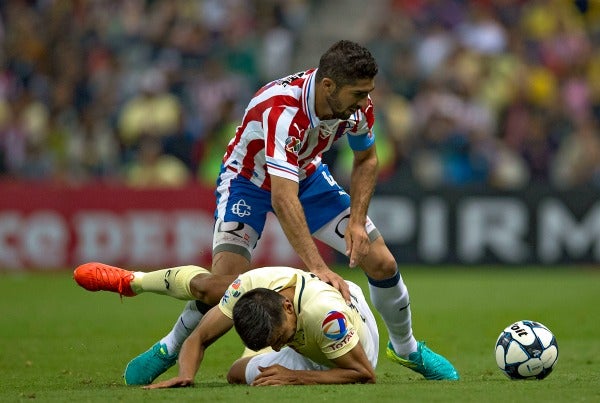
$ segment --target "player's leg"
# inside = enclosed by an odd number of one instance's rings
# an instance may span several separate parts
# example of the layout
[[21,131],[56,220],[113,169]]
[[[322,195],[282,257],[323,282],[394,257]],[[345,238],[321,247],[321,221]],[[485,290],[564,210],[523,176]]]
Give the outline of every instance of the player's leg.
[[[395,259],[385,244],[379,232],[371,220],[367,216],[366,228],[371,244],[369,253],[361,263],[361,267],[368,277],[370,296],[373,305],[382,317],[387,327],[390,339],[389,346],[399,359],[408,358],[413,352],[432,361],[430,368],[434,366],[437,370],[426,373],[422,365],[417,368],[427,379],[458,379],[458,374],[447,360],[426,348],[423,343],[418,343],[413,336],[409,294],[400,274]],[[344,236],[350,211],[350,198],[339,186],[327,171],[323,170],[319,175],[311,175],[311,188],[304,197],[303,206],[308,217],[321,217],[308,222],[313,236],[343,254],[346,248]],[[324,223],[317,220],[329,219]]]
[[[213,236],[213,261],[210,273],[221,276],[235,276],[246,271],[251,268],[251,256],[265,225],[267,212],[270,211],[270,195],[245,179],[226,172],[221,175],[217,188],[217,207],[215,213],[215,222]],[[202,315],[194,315],[193,306],[187,305],[172,329],[167,335],[145,352],[136,357],[128,363],[124,376],[127,384],[140,384],[135,382],[143,381],[147,385],[170,367],[161,366],[155,352],[157,345],[171,346],[165,350],[169,357],[177,357],[181,346],[185,340],[200,321]],[[196,276],[192,278],[189,284],[190,293],[195,294],[210,293],[212,289],[205,289],[210,283]],[[186,324],[186,329],[180,327],[183,320]],[[225,289],[222,289],[219,297],[223,295]],[[199,311],[206,310],[204,306]],[[230,285],[230,280],[225,286]],[[177,331],[178,325],[181,331]]]
[[207,270],[201,267],[191,265],[174,267],[147,272],[127,270],[97,262],[88,262],[76,268],[73,275],[76,282],[82,287],[90,291],[109,291],[131,297],[145,292],[149,292],[164,295],[183,300],[199,300],[209,305],[216,305],[229,284],[234,280],[236,276],[214,276]]
[[226,170],[221,173],[217,186],[217,203],[215,211],[215,224],[213,236],[213,244],[211,273],[222,275],[238,275],[249,270],[251,266],[252,254],[264,229],[267,214],[272,211],[270,193],[258,187],[245,178]]
[[263,368],[274,365],[279,365],[292,370],[325,370],[329,368],[316,363],[293,350],[289,347],[285,347],[279,351],[272,351],[247,357],[243,357],[235,361],[228,372],[227,379],[229,383],[236,384],[246,384],[251,385],[261,372],[259,367]]
[[366,326],[370,337],[365,340],[361,339],[362,346],[373,368],[377,367],[379,351],[379,333],[376,320],[366,300],[362,290],[359,286],[352,282],[346,281],[348,283],[350,290],[352,302],[362,317]]
[[[382,318],[388,331],[389,339],[387,354],[393,360],[420,373],[427,379],[434,379],[455,380],[459,378],[458,373],[449,361],[439,354],[435,353],[425,346],[424,342],[417,342],[413,335],[409,292],[397,267],[396,261],[371,221],[367,218],[367,231],[371,240],[371,246],[368,254],[361,263],[361,267],[367,275],[371,302]],[[348,211],[344,212],[314,234],[316,238],[331,246],[342,253],[345,249],[345,243],[343,237]]]
[[363,260],[361,267],[367,275],[371,302],[383,318],[386,325],[391,343],[398,354],[404,357],[417,350],[417,342],[413,335],[409,292],[397,267],[396,262],[391,253],[384,243],[383,238],[380,236],[371,243],[369,254]]
[[147,350],[130,361],[125,368],[123,376],[124,380],[127,385],[145,385],[149,384],[160,375],[177,363],[178,352],[183,342],[189,335],[205,313],[211,308],[207,305],[200,305],[195,301],[189,301],[175,323],[170,332],[154,344]]
[[[399,274],[395,260],[383,243],[379,232],[371,220],[367,217],[366,230],[371,241],[371,250],[368,265],[363,267],[369,279],[369,287],[372,301],[374,306],[379,312],[387,325],[395,345],[407,355],[417,349],[417,343],[412,334],[408,294]],[[311,176],[310,187],[306,186],[306,192],[300,195],[313,236],[344,255],[346,247],[344,236],[350,214],[350,196],[336,183],[324,166],[321,171]],[[301,192],[305,189],[301,185]]]

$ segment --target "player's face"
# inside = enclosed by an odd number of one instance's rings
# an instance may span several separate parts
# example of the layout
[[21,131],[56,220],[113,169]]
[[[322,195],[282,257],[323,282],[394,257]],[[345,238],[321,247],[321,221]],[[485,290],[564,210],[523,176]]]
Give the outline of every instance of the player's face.
[[271,341],[270,345],[274,351],[280,351],[284,347],[293,341],[295,334],[296,328],[292,329],[288,327],[284,326],[276,333],[276,337]]
[[366,109],[368,102],[368,96],[370,92],[374,90],[374,79],[361,79],[351,85],[346,85],[341,87],[337,87],[332,94],[327,96],[327,102],[333,113],[333,118],[336,119],[346,120],[359,109]]
[[286,315],[285,319],[283,323],[279,328],[274,330],[273,335],[271,339],[269,344],[274,351],[280,351],[284,347],[293,341],[296,331],[296,317],[294,313],[293,314],[293,307],[291,312],[286,310]]

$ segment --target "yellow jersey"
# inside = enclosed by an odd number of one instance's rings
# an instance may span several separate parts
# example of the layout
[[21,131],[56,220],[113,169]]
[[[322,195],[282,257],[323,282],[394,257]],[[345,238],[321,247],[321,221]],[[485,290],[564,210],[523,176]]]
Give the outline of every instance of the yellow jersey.
[[294,307],[297,317],[297,327],[294,340],[287,345],[299,353],[317,363],[332,367],[331,359],[337,358],[347,353],[358,344],[360,340],[364,340],[363,346],[370,350],[374,347],[369,343],[365,343],[369,338],[369,331],[365,322],[365,317],[354,303],[347,304],[337,289],[320,280],[314,275],[305,271],[288,267],[265,267],[252,270],[240,275],[228,288],[221,300],[218,308],[229,318],[233,318],[233,307],[238,299],[246,292],[255,288],[266,288],[276,291],[295,286]]

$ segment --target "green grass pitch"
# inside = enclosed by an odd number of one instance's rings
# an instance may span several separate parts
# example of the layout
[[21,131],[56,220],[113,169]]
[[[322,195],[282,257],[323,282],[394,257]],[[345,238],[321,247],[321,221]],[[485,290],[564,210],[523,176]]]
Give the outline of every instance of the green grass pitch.
[[[477,268],[437,267],[412,267],[401,270],[410,291],[415,337],[452,360],[461,375],[459,382],[431,382],[385,359],[386,330],[380,325],[381,349],[376,385],[335,385],[265,388],[227,385],[225,376],[228,366],[242,352],[242,346],[233,331],[211,346],[193,388],[150,391],[124,385],[121,376],[127,362],[168,331],[185,303],[163,296],[147,294],[121,300],[117,295],[105,292],[91,293],[79,288],[71,278],[71,272],[24,274],[0,273],[0,401],[5,402],[95,402],[118,401],[122,402],[157,401],[264,402],[332,401],[355,402],[376,401],[389,402],[600,402],[600,270],[596,268],[581,269],[570,267],[525,268],[487,267]],[[510,323],[522,319],[541,321],[553,331],[559,344],[559,360],[553,373],[543,381],[510,381],[496,367],[493,350],[498,333]],[[365,276],[358,270],[340,269],[340,274],[366,288]],[[159,379],[176,374],[175,366]]]

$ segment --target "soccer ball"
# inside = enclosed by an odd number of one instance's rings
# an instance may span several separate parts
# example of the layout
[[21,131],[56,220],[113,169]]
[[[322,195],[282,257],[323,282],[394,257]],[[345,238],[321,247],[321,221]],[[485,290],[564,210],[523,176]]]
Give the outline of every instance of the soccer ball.
[[498,367],[511,379],[544,379],[551,373],[558,359],[558,347],[556,339],[552,332],[545,326],[537,321],[523,320],[514,323],[507,327],[500,333],[495,346],[495,356]]

